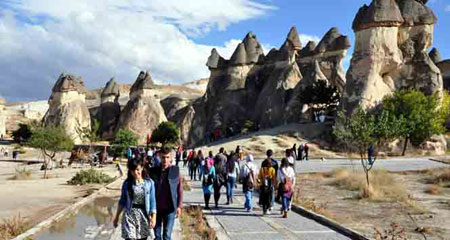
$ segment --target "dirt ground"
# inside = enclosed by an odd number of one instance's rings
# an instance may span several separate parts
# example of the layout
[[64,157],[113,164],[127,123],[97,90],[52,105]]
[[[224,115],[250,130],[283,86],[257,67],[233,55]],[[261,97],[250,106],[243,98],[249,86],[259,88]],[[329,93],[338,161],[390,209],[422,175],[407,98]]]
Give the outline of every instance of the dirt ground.
[[409,239],[450,239],[450,187],[441,187],[441,193],[437,195],[426,193],[426,189],[430,186],[428,180],[430,176],[429,172],[391,173],[396,182],[402,183],[407,189],[409,195],[417,204],[417,209],[400,202],[362,200],[355,197],[357,193],[353,191],[344,190],[330,184],[330,179],[325,177],[321,174],[302,174],[297,182],[302,196],[306,199],[314,201],[315,205],[325,209],[326,213],[338,222],[359,232],[369,237],[374,238],[375,228],[382,232],[392,230],[391,224],[397,224],[396,232],[404,228]]
[[[48,170],[49,179],[43,179],[43,171],[40,170],[41,164],[34,164],[30,165],[19,163],[4,162],[5,158],[0,158],[0,219],[9,218],[19,215],[26,218],[34,225],[58,212],[79,199],[87,195],[96,189],[100,189],[101,185],[72,186],[65,183],[70,179],[82,168],[64,168]],[[16,169],[25,169],[32,171],[30,179],[22,180],[11,180],[15,173]],[[112,176],[118,176],[118,173],[113,164],[101,169]],[[90,169],[87,165],[83,169]]]

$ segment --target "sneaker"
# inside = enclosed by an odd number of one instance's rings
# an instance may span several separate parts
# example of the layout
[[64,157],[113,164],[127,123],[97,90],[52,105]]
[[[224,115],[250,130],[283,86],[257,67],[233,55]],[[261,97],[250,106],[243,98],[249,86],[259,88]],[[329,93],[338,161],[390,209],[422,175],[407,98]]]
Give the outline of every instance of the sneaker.
[[269,214],[271,214],[272,210],[270,209],[266,212]]

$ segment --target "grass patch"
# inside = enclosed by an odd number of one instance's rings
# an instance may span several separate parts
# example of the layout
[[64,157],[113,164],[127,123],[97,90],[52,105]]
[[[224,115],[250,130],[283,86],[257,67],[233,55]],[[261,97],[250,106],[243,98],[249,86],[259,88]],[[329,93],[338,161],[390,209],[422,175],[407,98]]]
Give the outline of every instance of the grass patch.
[[434,184],[441,186],[450,187],[450,168],[444,168],[434,171],[430,171],[429,173],[430,177],[428,180],[429,183]]
[[184,239],[201,240],[213,240],[217,239],[215,231],[207,225],[205,218],[203,214],[201,206],[188,206],[183,208],[183,213],[180,220],[181,222],[183,234]]
[[329,184],[339,188],[357,192],[356,199],[365,199],[371,201],[376,201],[399,202],[409,206],[417,213],[422,213],[425,211],[423,207],[413,200],[406,190],[406,186],[402,183],[397,181],[393,175],[384,170],[374,170],[369,173],[370,187],[368,187],[366,183],[365,174],[361,172],[352,172],[346,169],[335,169],[332,171],[325,174],[325,177],[330,178]]
[[304,207],[304,208],[331,219],[336,219],[334,215],[332,213],[327,210],[327,203],[323,203],[319,204],[316,203],[315,199],[307,198],[302,197],[301,190],[302,189],[296,188],[293,197],[293,203],[300,206]]
[[284,141],[281,140],[276,138],[273,138],[272,141],[280,147],[283,148],[290,148],[291,146]]
[[102,172],[92,169],[88,169],[90,170],[82,170],[77,173],[76,174],[72,179],[67,182],[68,184],[73,185],[97,184],[107,184],[112,182],[116,179]]
[[0,240],[4,240],[11,239],[21,234],[27,230],[30,226],[30,225],[29,221],[25,218],[24,218],[19,215],[18,215],[8,219],[3,219],[1,223],[0,224]]
[[16,168],[15,171],[14,175],[9,179],[13,180],[28,180],[32,179],[32,174],[31,170],[27,170],[24,166],[24,168]]

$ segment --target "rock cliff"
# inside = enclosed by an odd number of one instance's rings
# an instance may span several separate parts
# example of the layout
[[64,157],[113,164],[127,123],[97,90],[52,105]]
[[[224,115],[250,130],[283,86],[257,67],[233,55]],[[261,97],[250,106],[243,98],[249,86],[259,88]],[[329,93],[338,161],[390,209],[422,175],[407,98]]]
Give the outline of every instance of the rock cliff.
[[44,125],[48,126],[51,125],[58,125],[64,127],[68,135],[72,137],[75,143],[78,144],[83,142],[82,136],[80,136],[77,130],[79,129],[91,127],[91,120],[88,108],[86,107],[85,100],[85,94],[86,90],[81,77],[77,77],[72,75],[62,74],[59,77],[52,90],[52,93],[48,101],[50,107],[44,117]]
[[116,80],[113,77],[106,85],[101,94],[101,101],[100,108],[99,112],[100,134],[103,139],[111,140],[114,139],[114,132],[116,128],[120,115],[120,105],[119,101],[120,93],[119,86]]

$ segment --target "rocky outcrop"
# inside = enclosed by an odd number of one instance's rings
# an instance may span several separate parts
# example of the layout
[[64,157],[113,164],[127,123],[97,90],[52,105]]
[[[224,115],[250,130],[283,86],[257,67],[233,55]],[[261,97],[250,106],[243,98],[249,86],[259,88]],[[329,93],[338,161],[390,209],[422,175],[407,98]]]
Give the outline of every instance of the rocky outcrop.
[[167,119],[171,121],[172,118],[174,117],[178,110],[179,110],[187,106],[188,104],[188,100],[184,99],[179,96],[170,96],[160,101],[161,105],[163,108]]
[[57,125],[62,126],[66,131],[69,136],[71,136],[76,144],[82,143],[84,139],[79,134],[78,129],[89,128],[91,127],[91,120],[88,108],[86,107],[85,100],[85,94],[86,90],[81,77],[77,77],[72,75],[63,74],[59,77],[52,90],[52,94],[48,101],[49,103],[49,108],[44,117],[44,126]]
[[341,92],[343,92],[346,82],[344,70],[342,64],[343,60],[347,54],[347,50],[350,46],[348,37],[340,34],[338,28],[331,28],[324,36],[318,44],[317,47],[315,42],[309,42],[300,52],[297,62],[303,76],[313,75],[317,73],[316,64],[318,64],[320,68],[320,72],[324,74],[329,83],[334,86]]
[[442,61],[442,60],[441,56],[439,52],[436,48],[434,48],[428,53],[430,54],[428,54],[430,58],[433,62],[433,63],[437,64]]
[[149,72],[141,71],[135,82],[131,88],[130,95],[130,99],[127,104],[121,112],[118,125],[116,129],[117,130],[121,128],[129,130],[136,134],[139,138],[139,144],[146,144],[147,135],[151,135],[152,131],[162,122],[167,120],[160,102],[155,98],[152,90],[153,86],[153,82]]
[[3,136],[5,136],[6,132],[6,121],[5,104],[5,100],[2,98],[0,98],[0,137]]
[[419,89],[427,94],[442,93],[442,76],[439,70],[427,53],[429,48],[432,44],[433,34],[433,25],[436,21],[436,18],[430,9],[425,6],[426,1],[406,0],[373,0],[369,6],[365,5],[360,8],[353,23],[353,29],[355,33],[355,47],[350,67],[347,73],[347,82],[343,96],[342,103],[343,108],[350,114],[358,105],[368,109],[375,106],[381,101],[383,97],[398,89],[407,88]]
[[99,113],[100,123],[100,134],[103,140],[104,139],[110,140],[114,139],[114,132],[116,128],[120,115],[120,105],[118,100],[120,96],[120,92],[118,83],[113,77],[106,85],[101,94],[101,101]]

